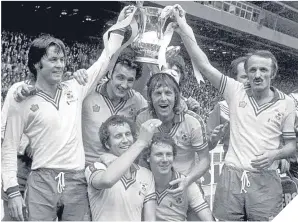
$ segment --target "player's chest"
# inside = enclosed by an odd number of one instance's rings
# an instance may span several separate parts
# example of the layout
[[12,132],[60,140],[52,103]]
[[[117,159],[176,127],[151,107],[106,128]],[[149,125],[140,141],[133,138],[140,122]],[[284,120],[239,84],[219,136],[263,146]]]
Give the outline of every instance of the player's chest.
[[122,196],[122,197],[132,201],[135,201],[135,203],[143,203],[144,200],[148,192],[149,187],[149,183],[145,181],[141,181],[135,178],[128,178],[124,176],[122,176],[120,180],[115,185],[113,192],[115,191],[117,193]]
[[186,212],[188,208],[188,202],[186,196],[183,194],[179,196],[175,197],[172,195],[164,192],[162,193],[156,192],[156,196],[157,208],[163,209],[167,209],[175,211],[179,211],[181,213]]
[[112,115],[122,115],[131,118],[133,118],[136,114],[138,110],[138,104],[125,100],[119,102],[119,103],[115,104],[110,100],[102,96],[100,97],[95,97],[87,98],[84,102],[83,108],[83,112],[90,116],[101,117],[105,117],[107,118]]
[[25,118],[38,123],[51,124],[57,124],[59,125],[67,120],[69,122],[74,121],[79,114],[79,110],[80,102],[78,98],[74,93],[67,91],[65,92],[61,91],[61,94],[53,98],[47,97],[43,95],[36,95],[34,99],[27,103],[25,107],[25,112],[28,116]]
[[267,103],[262,105],[258,105],[255,101],[252,101],[247,99],[247,100],[238,101],[238,104],[234,104],[231,108],[231,118],[236,117],[238,123],[246,126],[249,124],[253,124],[257,128],[280,129],[285,118],[286,114],[286,107],[282,103],[282,101],[279,101],[271,103]]

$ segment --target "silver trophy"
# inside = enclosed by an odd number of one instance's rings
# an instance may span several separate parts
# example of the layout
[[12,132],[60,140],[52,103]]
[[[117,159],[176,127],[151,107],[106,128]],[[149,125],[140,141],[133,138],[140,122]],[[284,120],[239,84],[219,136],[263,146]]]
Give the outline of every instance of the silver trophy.
[[138,33],[136,37],[131,45],[132,49],[137,53],[136,61],[146,63],[159,64],[160,66],[165,65],[165,57],[166,49],[172,38],[173,30],[170,24],[165,28],[166,21],[170,18],[173,8],[172,6],[168,6],[164,9],[155,7],[147,7],[143,6],[143,2],[138,1],[137,4],[138,11],[136,12],[135,17],[138,24]]
[[[179,9],[179,14],[185,14],[185,12],[179,5],[171,6],[167,6],[164,8],[151,7],[143,6],[143,1],[137,1],[132,13],[131,13],[122,21],[112,26],[103,36],[105,48],[108,57],[111,58],[108,69],[111,73],[119,55],[123,49],[130,45],[132,49],[137,53],[136,61],[146,63],[157,64],[160,71],[163,67],[167,67],[166,54],[169,55],[169,51],[172,56],[179,53],[180,47],[168,48],[170,42],[174,31],[173,25],[172,21],[166,22],[170,19],[174,17],[174,11]],[[116,30],[125,30],[129,25],[131,29],[131,34],[129,39],[111,56],[108,46],[109,33]],[[197,67],[192,63],[194,74],[199,84],[204,81]]]

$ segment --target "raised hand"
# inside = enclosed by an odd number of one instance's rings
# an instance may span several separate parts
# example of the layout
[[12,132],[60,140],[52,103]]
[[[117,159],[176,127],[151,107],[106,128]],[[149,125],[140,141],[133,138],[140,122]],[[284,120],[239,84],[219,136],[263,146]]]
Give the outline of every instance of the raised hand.
[[135,7],[136,6],[128,5],[130,6],[125,6],[121,11],[118,17],[117,23],[121,22],[122,21],[128,17],[133,11]]
[[145,145],[146,146],[150,145],[152,138],[156,130],[162,123],[159,119],[151,119],[145,122],[141,125],[138,137],[138,141],[141,142],[143,142]]

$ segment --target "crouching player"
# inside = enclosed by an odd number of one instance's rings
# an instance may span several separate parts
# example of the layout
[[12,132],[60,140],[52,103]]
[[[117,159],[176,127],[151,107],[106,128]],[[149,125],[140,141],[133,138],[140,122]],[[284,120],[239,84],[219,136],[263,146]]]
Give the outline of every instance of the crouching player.
[[170,221],[185,221],[186,219],[188,210],[191,209],[196,215],[199,218],[203,221],[214,221],[211,211],[200,190],[200,189],[196,183],[190,184],[180,195],[168,193],[168,191],[176,187],[169,185],[170,181],[183,179],[185,176],[173,169],[173,163],[177,150],[174,140],[167,134],[162,133],[158,133],[153,136],[151,147],[145,150],[142,156],[143,161],[148,163],[148,166],[151,170],[154,176],[156,193],[156,218],[159,222],[163,220]]
[[101,125],[99,134],[102,145],[107,152],[107,154],[100,155],[97,161],[87,167],[85,173],[88,184],[88,193],[93,221],[117,221],[121,220],[132,221],[140,221],[142,218],[146,221],[155,221],[155,185],[152,173],[148,169],[141,167],[134,163],[135,160],[144,149],[150,145],[151,139],[155,130],[161,125],[161,121],[156,119],[150,119],[141,125],[140,132],[136,140],[135,126],[130,120],[122,116],[115,115],[110,117]]

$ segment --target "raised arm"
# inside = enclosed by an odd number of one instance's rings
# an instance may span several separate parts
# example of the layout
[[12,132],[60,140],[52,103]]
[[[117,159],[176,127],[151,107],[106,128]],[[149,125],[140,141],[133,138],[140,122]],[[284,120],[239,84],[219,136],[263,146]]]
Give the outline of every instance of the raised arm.
[[194,34],[192,29],[187,23],[185,17],[185,12],[180,5],[175,5],[174,14],[177,25],[176,23],[175,27],[175,31],[180,35],[189,55],[192,60],[194,64],[211,83],[215,88],[219,89],[220,85],[220,82],[223,75],[221,72],[211,65],[206,55],[201,49],[198,45]]
[[120,180],[120,179],[126,172],[133,163],[134,161],[144,149],[148,146],[157,127],[161,125],[161,121],[157,119],[152,119],[142,124],[141,128],[140,133],[136,142],[124,153],[114,161],[108,166],[104,166],[103,164],[98,164],[98,169],[95,163],[94,166],[96,172],[92,172],[92,167],[88,166],[86,169],[86,175],[87,179],[92,186],[97,189],[104,189],[111,188],[114,184]]
[[[108,57],[106,49],[105,48],[102,52],[101,56],[99,58],[91,67],[87,69],[87,76],[85,76],[86,80],[86,84],[83,88],[84,92],[83,96],[85,97],[96,85],[101,78],[105,76],[108,70],[107,69],[111,58]],[[124,38],[124,34],[126,30],[116,30],[111,32],[110,37],[108,41],[109,56],[113,55],[121,46]],[[133,11],[132,6],[125,6],[120,13],[118,17],[117,23],[121,22]]]

